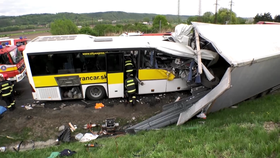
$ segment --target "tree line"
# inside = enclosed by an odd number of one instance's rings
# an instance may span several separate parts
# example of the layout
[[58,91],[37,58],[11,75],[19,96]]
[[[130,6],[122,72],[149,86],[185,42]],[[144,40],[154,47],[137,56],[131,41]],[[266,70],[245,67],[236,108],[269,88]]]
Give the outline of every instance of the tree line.
[[[0,32],[14,31],[21,30],[29,29],[46,28],[50,28],[51,24],[55,22],[59,23],[59,20],[66,19],[70,20],[75,26],[82,26],[82,29],[78,31],[87,32],[93,35],[104,35],[109,33],[113,33],[118,34],[122,32],[140,31],[145,33],[158,32],[159,30],[158,22],[154,23],[155,18],[157,14],[126,13],[124,12],[100,12],[98,13],[86,13],[82,14],[68,13],[46,14],[34,14],[19,16],[0,16]],[[256,23],[259,21],[269,21],[280,22],[280,15],[276,15],[273,19],[270,13],[258,14],[251,20],[249,18],[245,18],[237,17],[235,12],[231,12],[228,8],[220,8],[216,15],[211,12],[207,12],[200,16],[184,16],[170,15],[162,15],[169,25],[168,27],[163,25],[161,31],[168,31],[173,28],[179,23],[184,23],[189,24],[193,21],[208,23],[225,24],[249,24]],[[149,25],[142,25],[143,22],[153,23],[151,28]],[[95,29],[92,29],[93,25]]]
[[86,34],[96,36],[108,36],[113,35],[113,36],[122,34],[124,32],[132,32],[139,31],[143,33],[167,32],[170,32],[174,30],[174,26],[168,23],[166,17],[162,15],[158,15],[154,18],[152,26],[151,24],[151,26],[141,23],[127,24],[122,25],[118,24],[117,25],[105,24],[99,24],[95,25],[92,29],[92,27],[88,25],[84,26],[80,29],[74,24],[74,22],[69,19],[62,19],[56,20],[52,23],[51,24],[51,28],[50,30],[53,35],[74,34]]

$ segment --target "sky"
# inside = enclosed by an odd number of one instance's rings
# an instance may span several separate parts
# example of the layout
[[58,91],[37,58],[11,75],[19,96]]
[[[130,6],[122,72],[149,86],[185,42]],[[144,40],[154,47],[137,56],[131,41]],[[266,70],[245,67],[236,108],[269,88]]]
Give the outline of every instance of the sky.
[[[178,15],[178,0],[80,0],[76,1],[66,0],[48,0],[44,1],[38,0],[0,0],[0,15],[11,16],[17,16],[29,14],[51,13],[55,14],[56,13],[64,12],[81,13],[108,12],[106,11],[122,11],[130,13],[153,13],[163,15],[167,14]],[[273,19],[275,15],[280,15],[279,5],[280,1],[278,0],[232,0],[233,4],[232,7],[232,11],[236,13],[238,17],[254,17],[258,14],[270,13]],[[180,15],[199,15],[199,0],[180,0]],[[201,15],[206,12],[210,12],[215,13],[215,8],[216,0],[201,0]],[[217,2],[218,4],[217,9],[222,8],[226,8],[230,9],[230,0],[218,0]]]

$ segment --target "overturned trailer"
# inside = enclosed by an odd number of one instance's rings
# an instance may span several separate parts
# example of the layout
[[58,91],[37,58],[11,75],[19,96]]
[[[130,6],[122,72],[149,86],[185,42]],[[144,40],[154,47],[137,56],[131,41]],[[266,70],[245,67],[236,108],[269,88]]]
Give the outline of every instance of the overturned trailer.
[[[193,22],[191,26],[182,24],[177,26],[172,38],[170,41],[180,43],[193,52],[195,61],[195,67],[197,71],[196,80],[198,80],[201,74],[201,85],[206,87],[205,91],[196,92],[199,86],[192,86],[191,91],[195,92],[192,96],[183,99],[178,102],[173,103],[163,106],[163,112],[131,127],[126,131],[137,131],[163,127],[177,122],[177,125],[181,125],[202,111],[208,113],[217,111],[221,109],[226,108],[256,96],[266,94],[280,86],[280,74],[277,69],[280,65],[280,25],[218,25]],[[201,58],[201,50],[207,50],[211,52],[215,52],[219,57],[207,62]],[[166,46],[165,48],[157,48],[159,49],[172,50]]]

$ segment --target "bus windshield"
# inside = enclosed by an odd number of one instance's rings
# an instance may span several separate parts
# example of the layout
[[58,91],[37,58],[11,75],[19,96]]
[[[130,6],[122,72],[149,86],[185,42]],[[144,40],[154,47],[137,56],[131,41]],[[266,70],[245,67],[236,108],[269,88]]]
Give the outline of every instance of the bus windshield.
[[20,50],[19,52],[17,48],[15,49],[10,52],[9,53],[11,57],[14,64],[15,64],[19,63],[22,59],[23,57],[21,53],[20,54]]

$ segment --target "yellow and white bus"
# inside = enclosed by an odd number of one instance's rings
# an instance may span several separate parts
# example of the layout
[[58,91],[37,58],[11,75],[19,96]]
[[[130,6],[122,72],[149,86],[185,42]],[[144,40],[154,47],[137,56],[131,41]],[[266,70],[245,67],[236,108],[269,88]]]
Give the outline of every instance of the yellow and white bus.
[[[28,43],[23,53],[29,82],[32,88],[32,93],[34,100],[54,100],[83,99],[98,100],[105,97],[112,98],[120,98],[124,97],[125,89],[124,85],[125,77],[125,60],[126,56],[130,57],[134,66],[134,75],[140,83],[137,86],[137,95],[145,94],[170,92],[190,89],[194,78],[196,74],[196,65],[190,66],[194,60],[194,53],[192,49],[174,41],[170,41],[161,37],[146,36],[144,37],[97,37],[86,35],[60,35],[58,36],[39,36]],[[202,59],[203,63],[208,65],[217,60],[217,54],[210,51],[202,52]]]

